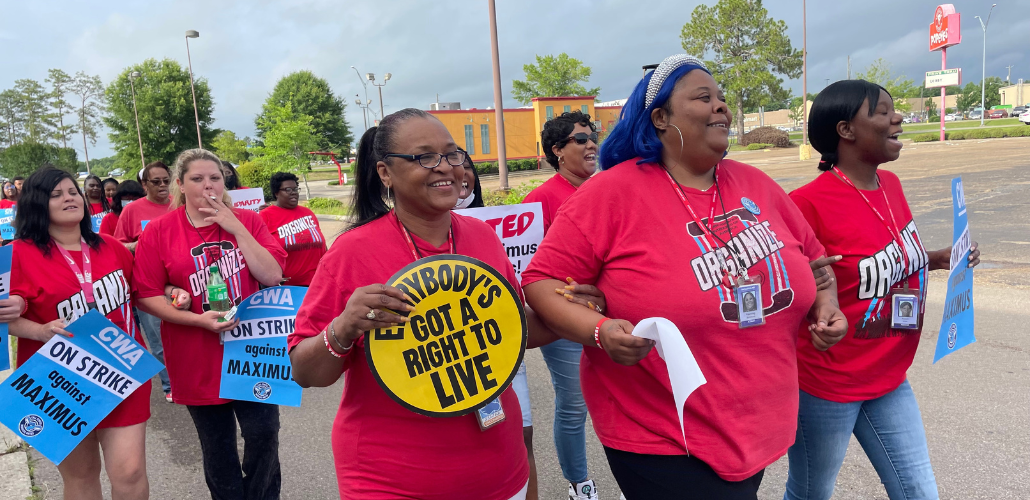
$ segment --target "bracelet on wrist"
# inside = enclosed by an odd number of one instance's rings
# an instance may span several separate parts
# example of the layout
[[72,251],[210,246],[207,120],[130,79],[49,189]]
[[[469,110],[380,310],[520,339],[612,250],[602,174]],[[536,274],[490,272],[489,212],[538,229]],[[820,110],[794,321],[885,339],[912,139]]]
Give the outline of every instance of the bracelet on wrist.
[[326,347],[330,354],[339,359],[342,358],[345,353],[338,353],[330,344],[328,336],[328,328],[323,331],[323,339]]
[[335,319],[329,323],[328,330],[335,344],[340,348],[339,352],[344,353],[348,352],[354,345],[353,340],[349,346],[345,347],[343,345],[336,335],[334,325]]
[[610,318],[604,317],[596,324],[594,331],[594,337],[595,343],[598,348],[604,349],[601,343],[600,338],[600,330],[602,326],[606,321],[610,320]]

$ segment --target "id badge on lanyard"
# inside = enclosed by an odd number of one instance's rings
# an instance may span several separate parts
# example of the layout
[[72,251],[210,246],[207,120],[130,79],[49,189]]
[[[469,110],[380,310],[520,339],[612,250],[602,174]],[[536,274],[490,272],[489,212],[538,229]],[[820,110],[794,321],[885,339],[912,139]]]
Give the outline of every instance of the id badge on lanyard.
[[488,403],[483,407],[476,411],[476,417],[482,432],[506,419],[504,411],[499,397]]
[[[92,268],[89,247],[83,238],[80,238],[81,250],[83,262],[83,266],[81,270],[67,250],[55,242],[53,244],[59,251],[69,266],[79,282],[86,304],[87,311],[97,308],[94,297],[92,283]],[[71,316],[64,319],[69,325],[74,318]]]
[[762,286],[759,280],[755,278],[750,278],[745,275],[738,277],[734,284],[734,293],[737,305],[738,313],[738,327],[741,329],[748,328],[765,324],[765,320],[762,290]]
[[903,287],[898,287],[891,289],[891,296],[890,303],[892,308],[891,325],[892,329],[905,330],[916,330],[920,328],[921,312],[921,305],[919,289],[911,289],[908,284],[908,278],[905,278]]

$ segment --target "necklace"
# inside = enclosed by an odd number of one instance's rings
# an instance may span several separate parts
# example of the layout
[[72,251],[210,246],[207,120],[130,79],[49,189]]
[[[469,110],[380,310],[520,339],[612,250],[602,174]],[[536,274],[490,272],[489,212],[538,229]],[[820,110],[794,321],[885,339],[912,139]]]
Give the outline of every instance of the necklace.
[[[211,245],[202,234],[199,229],[192,220],[187,210],[184,209],[184,213],[185,213],[188,220],[204,244],[204,249]],[[221,226],[218,226],[218,236],[219,242],[222,238],[222,230]],[[220,257],[224,256],[224,252],[219,243],[218,246],[220,253]],[[208,253],[204,252],[205,260],[207,260],[207,254]],[[210,265],[210,262],[206,262],[206,265]]]

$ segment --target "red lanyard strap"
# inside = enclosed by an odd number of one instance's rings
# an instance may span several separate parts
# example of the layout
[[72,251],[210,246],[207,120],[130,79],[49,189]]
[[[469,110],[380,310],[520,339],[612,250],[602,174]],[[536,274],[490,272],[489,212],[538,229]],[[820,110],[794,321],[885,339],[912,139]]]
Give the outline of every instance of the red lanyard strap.
[[833,171],[847,184],[856,190],[868,206],[887,229],[892,238],[899,244],[903,260],[904,268],[907,272],[909,265],[908,253],[902,237],[900,233],[900,228],[897,223],[888,198],[877,173],[877,186],[883,197],[891,220],[890,225],[887,221],[877,209],[872,205],[870,201],[860,189],[838,168],[834,166]]
[[[416,261],[422,258],[423,256],[414,243],[409,230],[400,222],[394,211],[393,216],[397,223],[398,227],[404,238],[413,256]],[[455,242],[453,236],[453,225],[448,231],[448,245],[452,254],[457,254]]]
[[[687,210],[710,244],[715,248],[719,246],[716,242],[714,236],[702,222],[690,204],[682,189],[667,170],[663,168],[662,170],[666,175],[672,187]],[[714,215],[718,193],[718,189],[713,189],[708,221],[714,225]],[[717,170],[712,176],[717,176]]]
[[94,295],[92,285],[92,269],[89,248],[84,239],[80,237],[80,242],[83,261],[83,267],[81,271],[67,250],[55,242],[53,243],[65,259],[67,263],[79,281],[80,287],[90,308],[95,304]]

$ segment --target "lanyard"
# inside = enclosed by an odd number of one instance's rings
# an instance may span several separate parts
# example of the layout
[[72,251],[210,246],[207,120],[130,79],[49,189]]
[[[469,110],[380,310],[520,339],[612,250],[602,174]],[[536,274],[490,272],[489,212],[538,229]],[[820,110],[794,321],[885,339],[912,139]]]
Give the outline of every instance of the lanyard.
[[[395,212],[392,214],[397,223],[399,228],[413,256],[416,261],[424,257],[414,243],[409,230],[400,222]],[[457,254],[456,249],[456,245],[453,236],[453,226],[448,231],[448,242],[451,254]]]
[[[727,254],[737,262],[738,270],[738,274],[740,278],[748,278],[747,270],[741,258],[735,254],[728,244],[717,237],[704,224],[690,204],[683,190],[667,170],[663,168],[663,171],[666,175],[673,189],[698,227],[699,227],[706,239],[713,249],[717,248],[720,242],[726,248]],[[714,226],[715,222],[714,220],[716,204],[719,196],[719,190],[717,180],[717,165],[713,173],[714,187],[711,200],[708,221]]]
[[838,168],[834,165],[833,170],[845,183],[854,188],[874,213],[887,229],[892,238],[899,244],[901,250],[905,272],[907,272],[909,267],[909,261],[907,251],[892,209],[889,201],[877,174],[877,181],[878,189],[884,198],[888,213],[891,219],[890,225],[880,212],[872,205],[870,201],[860,189]]
[[54,243],[79,281],[81,289],[85,297],[88,306],[92,308],[95,303],[92,285],[92,269],[89,248],[84,239],[80,237],[81,250],[83,261],[83,268],[81,271],[67,250],[55,242]]

